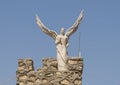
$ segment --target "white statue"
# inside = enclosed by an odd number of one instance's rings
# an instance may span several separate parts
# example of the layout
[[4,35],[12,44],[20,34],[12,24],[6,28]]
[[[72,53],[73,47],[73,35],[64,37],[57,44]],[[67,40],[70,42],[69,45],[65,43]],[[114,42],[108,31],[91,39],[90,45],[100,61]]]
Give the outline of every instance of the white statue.
[[72,27],[69,28],[66,32],[65,34],[64,29],[65,28],[61,28],[60,34],[59,35],[54,31],[47,28],[41,21],[37,15],[36,16],[36,20],[37,24],[41,29],[43,32],[52,37],[55,41],[57,51],[57,55],[58,69],[60,71],[67,71],[68,69],[67,68],[68,54],[67,49],[68,45],[68,41],[70,36],[71,35],[78,29],[78,25],[79,25],[82,19],[83,15],[83,11],[82,10],[78,18],[75,23],[74,23]]

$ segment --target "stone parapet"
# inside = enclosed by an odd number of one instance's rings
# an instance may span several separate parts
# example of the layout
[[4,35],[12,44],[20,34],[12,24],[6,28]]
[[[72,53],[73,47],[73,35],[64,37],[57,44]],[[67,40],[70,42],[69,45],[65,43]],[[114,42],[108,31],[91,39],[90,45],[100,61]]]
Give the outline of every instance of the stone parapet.
[[82,85],[82,79],[83,63],[83,59],[81,58],[69,58],[68,63],[68,67],[69,71],[58,71],[57,68],[57,60],[54,58],[44,58],[42,61],[43,65],[42,67],[37,69],[37,71],[34,70],[33,63],[32,59],[19,59],[18,62],[18,68],[16,72],[17,80],[17,84],[15,85]]

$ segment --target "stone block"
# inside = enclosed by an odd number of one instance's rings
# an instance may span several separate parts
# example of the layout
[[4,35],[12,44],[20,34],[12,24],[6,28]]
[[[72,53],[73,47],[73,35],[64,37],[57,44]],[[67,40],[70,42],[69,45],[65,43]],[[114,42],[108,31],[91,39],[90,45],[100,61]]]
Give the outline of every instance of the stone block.
[[57,68],[57,60],[53,58],[44,58],[42,62],[43,62],[43,66],[41,68],[37,69],[37,71],[34,70],[34,67],[32,59],[19,59],[18,62],[18,68],[16,72],[17,81],[16,85],[82,85],[82,77],[83,63],[83,59],[79,58],[69,58],[68,63],[68,69],[70,70],[66,71],[58,71]]

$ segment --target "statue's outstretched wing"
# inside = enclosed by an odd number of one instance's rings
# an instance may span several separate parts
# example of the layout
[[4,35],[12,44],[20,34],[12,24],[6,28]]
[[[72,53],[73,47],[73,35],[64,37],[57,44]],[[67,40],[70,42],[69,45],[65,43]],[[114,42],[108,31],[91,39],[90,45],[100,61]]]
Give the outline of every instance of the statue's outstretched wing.
[[83,10],[82,10],[78,18],[75,22],[66,32],[66,36],[68,36],[68,37],[74,33],[78,28],[78,26],[80,23],[83,17]]
[[56,39],[57,33],[55,31],[51,30],[48,29],[41,21],[38,16],[37,14],[36,17],[36,22],[39,27],[40,27],[43,32],[50,36],[54,39]]

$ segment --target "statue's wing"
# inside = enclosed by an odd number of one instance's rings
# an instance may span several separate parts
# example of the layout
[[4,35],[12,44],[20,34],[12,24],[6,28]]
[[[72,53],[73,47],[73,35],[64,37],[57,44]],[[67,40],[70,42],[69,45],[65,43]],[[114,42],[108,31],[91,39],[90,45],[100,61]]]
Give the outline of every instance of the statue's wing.
[[75,22],[66,32],[66,36],[68,36],[68,37],[74,33],[78,28],[78,26],[80,23],[83,17],[83,10],[82,10],[78,18]]
[[57,33],[55,31],[51,30],[50,30],[41,22],[40,18],[36,15],[36,22],[39,27],[40,27],[43,32],[50,36],[54,39],[56,39]]

